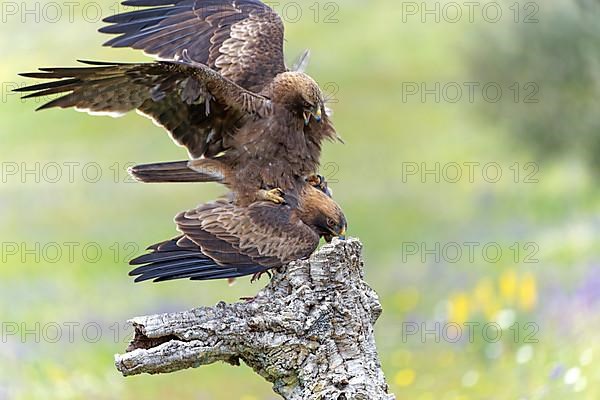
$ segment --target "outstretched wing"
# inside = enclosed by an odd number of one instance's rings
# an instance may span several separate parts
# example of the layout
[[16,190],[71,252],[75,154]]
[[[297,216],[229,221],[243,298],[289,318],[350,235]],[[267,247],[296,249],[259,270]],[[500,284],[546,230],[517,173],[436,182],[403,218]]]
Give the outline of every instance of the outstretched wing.
[[136,109],[166,129],[177,143],[187,148],[191,156],[195,158],[205,155],[211,157],[228,148],[228,140],[246,115],[266,116],[271,110],[270,100],[244,89],[205,66],[200,64],[193,66],[172,62],[135,64],[91,62],[85,61],[93,67],[75,68],[41,68],[39,72],[20,74],[26,77],[49,79],[53,81],[16,89],[20,92],[32,92],[24,98],[61,94],[66,94],[43,105],[37,109],[56,107],[66,108],[71,107],[91,113],[117,115]]
[[280,17],[270,8],[259,0],[126,0],[122,4],[126,6],[142,7],[141,9],[108,17],[104,21],[113,24],[100,29],[102,33],[119,34],[104,45],[115,47],[130,47],[143,50],[164,60],[175,60],[187,49],[192,60],[209,66],[246,89],[258,92],[278,74],[286,70],[283,52],[284,27]]
[[183,236],[151,247],[152,252],[131,261],[132,265],[142,265],[131,271],[130,275],[137,275],[136,281],[151,280],[159,281],[186,278],[200,280],[230,278],[253,274],[281,266],[295,260],[308,257],[318,246],[319,236],[313,230],[296,218],[291,208],[264,202],[255,203],[248,207],[237,207],[225,201],[220,201],[202,205],[197,209],[179,214],[174,220]]

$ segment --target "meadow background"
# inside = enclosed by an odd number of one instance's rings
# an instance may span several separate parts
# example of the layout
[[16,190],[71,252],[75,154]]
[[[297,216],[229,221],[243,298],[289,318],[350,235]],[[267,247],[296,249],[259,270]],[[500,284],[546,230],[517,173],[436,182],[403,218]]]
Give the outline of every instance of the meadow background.
[[[391,390],[400,399],[433,400],[500,399],[596,399],[600,397],[600,197],[597,167],[600,163],[600,33],[598,1],[568,0],[477,2],[471,14],[464,2],[410,2],[390,0],[286,1],[273,4],[287,22],[286,53],[290,63],[306,47],[313,51],[308,72],[334,97],[335,123],[346,144],[327,144],[323,156],[323,170],[349,220],[349,234],[363,240],[367,280],[379,294],[385,310],[376,327],[378,349]],[[23,101],[9,90],[26,83],[16,74],[42,66],[70,66],[79,58],[96,60],[149,61],[139,52],[100,47],[108,37],[95,31],[103,25],[100,19],[123,9],[114,1],[69,2],[2,1],[0,30],[2,101],[0,105],[0,257],[0,399],[150,399],[169,398],[258,400],[276,398],[268,384],[245,366],[214,365],[168,375],[122,378],[113,366],[113,354],[125,350],[129,332],[123,322],[132,316],[186,309],[252,295],[264,284],[241,280],[231,288],[224,282],[179,282],[133,285],[126,261],[150,244],[176,234],[171,219],[176,213],[224,193],[214,185],[145,185],[129,182],[125,168],[135,163],[176,160],[186,156],[159,128],[134,113],[118,119],[90,116],[70,110],[33,111],[41,102]]]

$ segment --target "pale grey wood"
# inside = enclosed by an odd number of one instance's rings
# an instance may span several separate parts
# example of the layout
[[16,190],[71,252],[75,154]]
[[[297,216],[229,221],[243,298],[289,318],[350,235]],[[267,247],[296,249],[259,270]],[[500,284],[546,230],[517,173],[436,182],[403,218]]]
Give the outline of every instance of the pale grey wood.
[[269,284],[259,292],[254,301],[231,304],[221,303],[213,307],[204,307],[184,312],[138,317],[130,321],[135,328],[135,337],[125,354],[115,356],[116,367],[125,376],[146,373],[152,374],[171,372],[221,361],[236,365],[242,360],[257,373],[273,384],[273,390],[287,400],[391,400],[396,398],[388,390],[375,346],[373,327],[382,310],[377,294],[363,280],[362,244],[356,238],[343,241],[334,239],[333,243],[324,246],[308,260],[294,262],[277,272]]

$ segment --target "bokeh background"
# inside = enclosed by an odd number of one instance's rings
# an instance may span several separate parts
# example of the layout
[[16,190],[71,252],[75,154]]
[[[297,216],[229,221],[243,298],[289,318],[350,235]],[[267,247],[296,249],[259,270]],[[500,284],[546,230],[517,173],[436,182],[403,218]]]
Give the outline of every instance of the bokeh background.
[[[367,280],[380,295],[385,310],[376,327],[378,348],[391,390],[401,399],[600,399],[600,191],[598,183],[600,159],[600,2],[593,0],[463,2],[374,0],[282,1],[273,5],[285,18],[289,63],[306,47],[313,51],[308,72],[329,92],[336,125],[347,144],[327,144],[322,167],[349,219],[351,235],[363,240]],[[186,153],[149,121],[133,113],[122,118],[94,117],[68,110],[33,111],[41,102],[23,101],[10,90],[26,82],[15,74],[42,66],[70,66],[78,59],[148,61],[140,52],[100,47],[107,37],[97,32],[102,18],[124,9],[112,0],[73,2],[2,1],[0,30],[2,101],[0,106],[1,170],[0,221],[2,266],[0,270],[0,399],[276,399],[269,385],[245,366],[214,365],[168,375],[122,378],[113,366],[113,354],[124,351],[130,332],[123,323],[131,316],[186,309],[252,295],[265,283],[185,282],[133,285],[126,262],[148,245],[176,234],[171,219],[177,213],[224,193],[214,185],[144,185],[130,182],[125,171],[130,164],[181,159]]]

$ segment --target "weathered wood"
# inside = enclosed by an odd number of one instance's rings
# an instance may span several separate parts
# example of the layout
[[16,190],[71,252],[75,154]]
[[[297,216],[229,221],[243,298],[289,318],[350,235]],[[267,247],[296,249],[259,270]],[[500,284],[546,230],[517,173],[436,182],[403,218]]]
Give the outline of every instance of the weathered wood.
[[204,307],[184,312],[140,317],[130,320],[135,329],[135,336],[125,354],[115,356],[116,367],[125,376],[146,373],[153,374],[170,372],[221,361],[236,365],[242,360],[257,373],[273,384],[273,390],[287,400],[390,400],[395,398],[388,390],[375,346],[373,326],[382,311],[377,295],[363,280],[362,244],[356,238],[343,241],[334,239],[334,243],[324,246],[308,260],[293,262],[278,272],[264,289],[260,291],[254,301],[231,304],[221,303],[213,307]]

